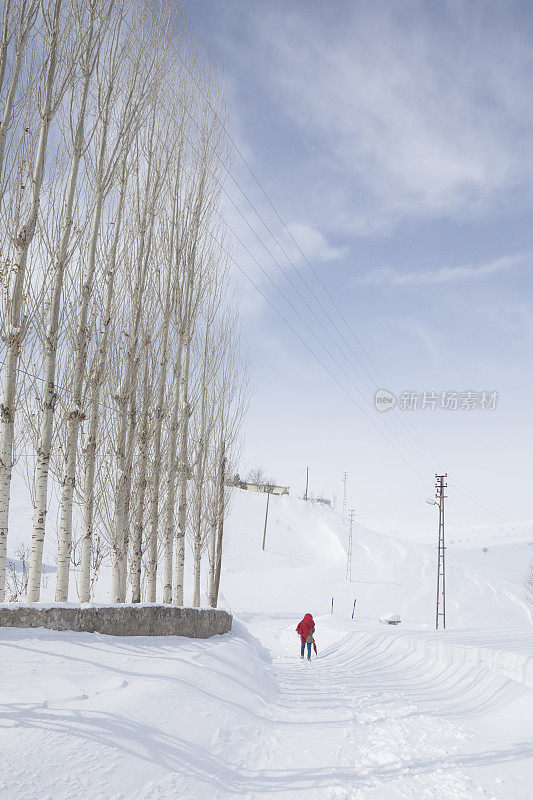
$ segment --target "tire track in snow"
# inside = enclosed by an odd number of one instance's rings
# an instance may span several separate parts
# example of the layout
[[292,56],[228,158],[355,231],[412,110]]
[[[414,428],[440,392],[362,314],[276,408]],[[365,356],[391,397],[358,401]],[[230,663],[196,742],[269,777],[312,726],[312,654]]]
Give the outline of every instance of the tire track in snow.
[[219,753],[234,763],[241,777],[240,786],[217,793],[216,798],[230,798],[237,793],[256,798],[275,796],[291,798],[378,798],[382,800],[419,800],[425,798],[444,800],[489,800],[522,796],[494,791],[499,783],[480,781],[473,767],[481,757],[477,751],[476,733],[453,714],[446,714],[447,700],[457,702],[458,693],[472,704],[479,689],[466,676],[460,677],[451,670],[443,682],[442,669],[429,668],[415,653],[404,659],[394,651],[352,632],[325,650],[322,656],[309,664],[288,647],[279,652],[280,632],[272,649],[273,668],[279,689],[278,699],[265,709],[265,725],[224,731],[224,744]]

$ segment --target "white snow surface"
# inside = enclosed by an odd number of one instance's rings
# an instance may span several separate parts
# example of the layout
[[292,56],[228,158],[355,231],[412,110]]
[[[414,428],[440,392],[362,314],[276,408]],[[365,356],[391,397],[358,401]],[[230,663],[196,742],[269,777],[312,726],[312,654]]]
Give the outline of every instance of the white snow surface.
[[[533,555],[530,524],[504,535],[501,529],[473,531],[447,549],[447,631],[434,631],[436,547],[355,527],[352,582],[345,581],[347,530],[336,513],[288,497],[271,497],[266,551],[261,551],[265,498],[236,490],[228,531],[222,582],[223,604],[235,614],[232,633],[202,641],[175,637],[121,637],[31,629],[0,629],[0,794],[1,800],[174,800],[178,798],[364,798],[380,800],[517,799],[533,797],[533,630],[531,610],[521,583]],[[295,626],[306,611],[315,616],[318,657],[301,661]],[[379,623],[378,619],[397,614],[402,621],[397,627]],[[53,595],[54,576],[50,576],[43,602]]]

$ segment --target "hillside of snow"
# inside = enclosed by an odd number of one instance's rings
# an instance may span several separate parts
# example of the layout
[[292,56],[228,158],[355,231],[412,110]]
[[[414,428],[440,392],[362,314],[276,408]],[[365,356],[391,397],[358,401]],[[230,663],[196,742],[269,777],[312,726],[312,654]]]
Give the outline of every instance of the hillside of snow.
[[[265,497],[240,491],[235,493],[232,513],[229,521],[224,566],[223,594],[227,603],[236,613],[248,613],[258,610],[304,612],[309,608],[315,615],[329,612],[333,596],[335,616],[351,617],[353,600],[357,599],[357,618],[370,622],[393,613],[401,615],[403,625],[434,628],[436,567],[436,523],[432,543],[428,545],[370,531],[355,523],[353,530],[352,583],[346,582],[346,559],[348,528],[339,515],[327,508],[308,505],[304,501],[286,497],[271,497],[265,553],[261,550],[265,511]],[[529,562],[533,560],[533,533],[527,527],[504,539],[500,530],[472,529],[466,534],[468,541],[448,544],[446,555],[447,628],[480,627],[486,628],[530,625],[533,620],[531,608],[525,600],[522,582]]]
[[[533,556],[530,527],[515,528],[508,537],[498,527],[467,531],[447,549],[447,631],[434,631],[436,550],[429,530],[426,542],[354,526],[352,582],[346,580],[347,528],[336,513],[290,497],[271,497],[265,551],[262,547],[266,497],[235,490],[227,532],[222,581],[222,603],[235,614],[232,633],[204,641],[170,637],[114,637],[43,630],[0,629],[0,760],[0,798],[25,800],[68,800],[77,796],[100,800],[175,800],[179,798],[357,798],[373,800],[529,799],[533,782],[533,751],[530,720],[533,714],[533,624],[521,581]],[[309,610],[315,617],[318,658],[301,662],[295,624]],[[388,614],[399,614],[402,621],[398,628],[378,622]],[[107,573],[99,583],[99,598],[106,601]],[[45,599],[53,597],[54,575],[49,573]]]

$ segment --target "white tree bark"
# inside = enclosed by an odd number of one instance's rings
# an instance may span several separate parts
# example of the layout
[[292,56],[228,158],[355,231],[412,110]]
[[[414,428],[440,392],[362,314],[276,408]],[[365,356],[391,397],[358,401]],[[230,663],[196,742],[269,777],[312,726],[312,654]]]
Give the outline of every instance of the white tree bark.
[[[77,122],[75,130],[68,182],[66,192],[61,234],[54,260],[54,276],[49,319],[45,341],[43,394],[41,408],[41,424],[37,455],[33,525],[27,594],[28,602],[37,602],[40,598],[41,573],[48,501],[48,480],[53,428],[53,421],[56,402],[56,364],[60,311],[64,277],[67,262],[73,222],[73,207],[85,135],[85,119],[90,85],[99,47],[98,37],[94,31],[97,12],[97,1],[90,2],[86,44],[82,57],[81,69],[83,76]],[[84,25],[85,19],[79,22]]]
[[132,552],[130,574],[130,578],[132,594],[132,603],[141,603],[141,574],[143,539],[144,510],[147,482],[147,473],[150,433],[149,415],[151,390],[149,348],[149,343],[147,339],[144,350],[144,369],[142,381],[143,389],[141,420],[139,436],[139,470],[136,484],[135,499],[136,506],[132,540]]
[[[120,31],[123,18],[119,15],[110,43],[110,53],[104,76],[105,91],[100,92],[100,136],[96,160],[96,173],[94,177],[93,212],[88,251],[78,310],[77,330],[74,347],[75,361],[73,370],[71,407],[67,419],[67,432],[65,454],[65,465],[60,506],[60,520],[56,593],[56,601],[63,602],[68,599],[69,570],[72,541],[73,504],[75,487],[80,424],[85,417],[82,410],[82,396],[86,374],[87,350],[87,322],[96,266],[96,254],[102,220],[103,207],[119,162],[122,157],[122,147],[128,142],[138,123],[147,88],[141,89],[139,78],[140,60],[134,62],[132,79],[124,89],[125,98],[118,123],[114,125],[113,114],[115,84],[120,82],[121,57],[124,51],[120,46]],[[143,43],[139,42],[137,46],[142,52]],[[112,144],[108,147],[108,139],[113,136]],[[150,75],[143,75],[143,81]]]
[[[186,529],[193,542],[193,603],[199,604],[202,553],[208,537],[208,505],[218,524],[211,548],[211,594],[215,594],[222,513],[214,477],[221,398],[213,367],[215,356],[199,343],[198,321],[221,291],[216,279],[221,267],[211,242],[216,227],[211,224],[217,198],[215,178],[222,153],[213,108],[196,82],[171,66],[169,43],[174,42],[173,0],[156,9],[146,0],[86,0],[68,7],[62,0],[6,0],[0,37],[0,93],[4,110],[0,126],[0,185],[9,187],[0,203],[2,235],[9,243],[7,292],[3,292],[1,329],[5,344],[3,400],[0,417],[0,600],[3,596],[11,473],[20,435],[36,444],[37,466],[33,484],[34,517],[28,599],[38,601],[51,473],[61,481],[60,517],[56,601],[68,600],[74,509],[83,509],[81,546],[79,595],[82,602],[91,601],[91,579],[102,561],[97,542],[106,537],[113,563],[111,600],[125,602],[129,559],[133,601],[140,601],[143,548],[148,547],[148,600],[156,599],[159,537],[164,529],[165,601],[183,604]],[[34,386],[21,377],[38,341],[43,346],[43,360]],[[186,130],[199,146],[185,145],[185,121],[191,113],[204,121]],[[43,216],[47,180],[59,186]],[[150,353],[141,344],[150,325]],[[209,74],[199,71],[203,87],[209,88]],[[70,104],[63,99],[68,88],[73,92]],[[161,296],[156,317],[152,299]],[[230,449],[229,439],[221,434],[220,441]],[[88,410],[88,431],[81,428]],[[51,145],[58,145],[52,165]]]
[[99,234],[106,188],[104,181],[105,157],[110,113],[111,109],[107,108],[104,112],[100,141],[98,160],[99,169],[97,179],[88,255],[85,267],[79,307],[75,343],[75,361],[73,373],[70,409],[67,420],[67,437],[65,457],[65,468],[60,505],[60,521],[57,568],[56,602],[66,602],[68,598],[69,572],[72,541],[72,522],[79,430],[81,422],[85,417],[82,410],[82,395],[86,368],[87,350],[87,320],[96,264],[96,250]]
[[[173,576],[173,555],[175,524],[176,484],[176,459],[180,401],[180,386],[184,338],[182,322],[183,294],[184,288],[181,279],[183,249],[187,233],[186,215],[181,206],[182,179],[181,168],[181,151],[180,149],[173,190],[173,210],[170,233],[169,264],[176,284],[174,301],[172,311],[178,319],[176,346],[173,351],[172,390],[171,412],[169,416],[166,473],[166,501],[164,509],[164,557],[163,603],[170,604],[172,600]],[[155,599],[155,576],[157,568],[157,541],[154,533],[150,539],[148,594]],[[181,147],[181,137],[178,145]]]
[[225,510],[225,500],[224,496],[225,490],[226,458],[224,439],[221,443],[218,489],[216,523],[216,540],[214,564],[213,579],[213,583],[210,594],[210,606],[217,607],[220,584],[222,560],[222,555],[223,533]]
[[206,323],[203,356],[200,410],[200,420],[198,438],[198,451],[196,461],[196,491],[197,495],[193,533],[193,597],[192,604],[195,608],[200,606],[202,537],[202,506],[205,475],[205,467],[207,444],[207,422],[206,418],[207,388],[207,375],[209,354],[208,348],[210,324]]
[[86,451],[86,463],[84,489],[80,576],[80,603],[91,602],[91,568],[93,537],[95,477],[97,444],[100,422],[100,398],[108,355],[112,316],[115,308],[115,282],[117,266],[117,252],[121,233],[127,183],[127,157],[125,153],[120,181],[120,190],[113,239],[106,278],[107,282],[106,301],[103,317],[102,332],[98,347],[94,372],[90,379],[91,389],[89,411],[89,427]]
[[1,422],[0,437],[0,602],[4,601],[8,525],[14,434],[15,412],[15,403],[20,353],[25,324],[23,316],[24,290],[29,249],[35,233],[39,208],[50,125],[57,102],[54,102],[54,84],[56,75],[57,55],[60,32],[60,16],[62,0],[56,0],[52,18],[44,92],[44,100],[40,111],[41,119],[39,137],[33,172],[30,206],[25,220],[16,237],[15,272],[14,288],[9,307],[9,316],[4,373],[4,396],[0,411]]
[[236,311],[228,306],[225,311],[217,338],[218,361],[217,366],[215,401],[216,410],[212,411],[214,421],[213,430],[218,438],[213,473],[215,487],[213,507],[210,517],[209,569],[209,604],[216,608],[220,584],[223,546],[224,519],[228,509],[228,495],[225,478],[228,462],[237,458],[236,446],[240,428],[247,405],[247,397],[249,368],[247,361],[241,354],[240,336],[236,328]]
[[[164,580],[163,603],[172,603],[172,588],[173,550],[175,526],[176,482],[176,463],[177,441],[179,421],[180,394],[181,365],[183,346],[183,334],[181,329],[178,334],[176,350],[174,354],[173,386],[172,403],[168,432],[168,451],[166,471],[166,500],[164,516]],[[157,563],[157,541],[156,537],[151,537],[150,543],[148,585],[148,598],[154,597],[150,602],[155,602],[155,579]]]
[[[152,598],[155,588],[155,579],[157,568],[157,547],[159,516],[159,498],[161,478],[161,467],[162,463],[161,448],[162,427],[164,414],[164,401],[168,367],[168,345],[170,322],[175,302],[176,290],[173,285],[173,266],[172,261],[167,267],[167,273],[164,290],[164,301],[161,355],[159,366],[159,376],[153,426],[153,455],[152,488],[150,502],[149,526],[150,534],[150,571],[149,594]],[[165,570],[165,581],[163,595],[163,602],[170,603],[169,588]]]
[[[133,473],[132,464],[136,438],[137,414],[135,396],[136,385],[134,386],[132,399],[129,407],[128,424],[128,428],[126,440],[126,477],[125,492],[124,515],[124,523],[122,533],[123,538],[118,553],[118,561],[116,565],[116,569],[119,579],[120,602],[126,602],[127,586],[127,565],[129,541],[131,497],[131,490]],[[137,369],[136,378],[138,373]]]
[[176,540],[176,559],[174,576],[173,597],[173,604],[183,606],[184,590],[185,537],[187,514],[187,486],[190,470],[188,455],[188,444],[189,422],[191,411],[189,401],[189,376],[191,341],[190,335],[187,331],[184,343],[183,363],[181,371],[180,386],[181,409],[180,414],[180,441],[178,461],[178,526]]
[[137,224],[138,230],[137,257],[135,270],[136,280],[133,299],[132,320],[129,336],[130,345],[128,350],[122,386],[118,396],[118,429],[116,453],[116,465],[117,475],[115,493],[115,503],[113,541],[113,566],[111,596],[111,602],[124,602],[122,591],[123,585],[121,567],[125,557],[123,552],[125,536],[128,471],[126,445],[129,408],[137,378],[139,333],[143,314],[142,306],[150,263],[155,221],[155,205],[161,181],[154,174],[155,149],[156,145],[156,110],[154,105],[152,113],[152,121],[148,141],[148,154],[141,214]]
[[204,156],[200,163],[197,187],[195,193],[190,231],[186,231],[188,242],[185,248],[184,259],[184,285],[182,293],[180,325],[183,329],[179,392],[180,400],[180,429],[177,471],[178,475],[178,507],[175,564],[173,580],[173,604],[183,606],[184,584],[185,539],[187,516],[187,485],[190,475],[190,469],[188,449],[189,445],[189,422],[191,411],[189,400],[189,380],[191,345],[200,304],[206,290],[208,265],[202,262],[201,237],[206,216],[206,178],[208,167],[208,159]]
[[[118,105],[113,93],[117,83],[124,99],[120,121],[116,131],[114,145],[108,158],[107,177],[100,176],[100,182],[107,186],[116,163],[122,161],[118,186],[119,195],[116,214],[113,221],[115,227],[108,267],[106,271],[107,290],[102,333],[98,347],[94,370],[90,378],[90,396],[89,427],[86,456],[83,508],[80,598],[82,602],[88,602],[91,583],[90,571],[93,537],[96,454],[101,420],[100,397],[108,362],[111,320],[113,313],[117,313],[115,306],[115,294],[117,263],[117,252],[122,234],[124,212],[132,163],[130,157],[142,120],[142,110],[151,87],[150,80],[155,74],[155,61],[146,73],[143,67],[144,54],[149,49],[148,42],[136,35],[136,25],[135,20],[129,35],[121,45],[119,37],[123,11],[129,7],[126,0],[120,11],[113,36],[109,59],[107,95],[103,103],[104,108]],[[124,56],[129,48],[131,36],[135,42],[136,54],[132,61],[129,76],[123,85],[122,75]]]

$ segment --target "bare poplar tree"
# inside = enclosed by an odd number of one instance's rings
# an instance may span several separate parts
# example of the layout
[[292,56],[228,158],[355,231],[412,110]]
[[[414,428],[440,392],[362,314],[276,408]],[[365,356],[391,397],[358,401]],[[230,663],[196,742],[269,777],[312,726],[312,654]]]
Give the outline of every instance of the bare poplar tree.
[[[216,325],[217,314],[224,299],[222,288],[226,277],[225,272],[219,267],[219,272],[208,296],[204,313],[204,338],[200,361],[201,367],[197,421],[197,427],[195,439],[196,451],[193,474],[195,497],[192,519],[193,577],[193,606],[200,606],[201,562],[202,552],[206,544],[204,508],[207,504],[205,494],[207,474],[207,463],[211,438],[216,426],[216,387],[217,370],[221,367],[220,360],[224,354],[224,342],[219,341],[219,337],[226,334],[224,328]],[[225,264],[221,252],[217,264]]]
[[[219,115],[223,113],[219,89],[208,64],[189,42],[181,18],[181,0],[171,0],[155,8],[149,0],[5,0],[0,31],[0,216],[3,364],[3,400],[0,410],[0,600],[4,595],[11,473],[21,444],[34,448],[26,466],[34,513],[27,596],[31,602],[39,600],[46,525],[51,495],[60,495],[56,601],[68,600],[70,565],[80,566],[78,592],[81,603],[90,601],[102,561],[110,555],[112,570],[111,601],[126,602],[128,565],[133,602],[140,602],[144,582],[148,601],[155,601],[160,556],[164,563],[163,601],[183,604],[186,540],[192,544],[193,603],[199,606],[203,553],[209,549],[209,600],[216,604],[220,574],[224,517],[227,512],[226,463],[232,465],[243,402],[234,314],[225,297],[226,267],[219,238],[225,230],[218,220],[220,166],[228,155]],[[185,41],[179,67],[173,49]]]
[[229,506],[229,489],[227,485],[227,476],[232,473],[239,454],[239,433],[246,410],[249,382],[249,364],[246,356],[242,351],[242,345],[237,327],[237,313],[228,309],[224,319],[222,335],[218,338],[224,351],[222,355],[217,377],[218,389],[216,396],[216,403],[218,407],[216,433],[217,441],[215,445],[212,464],[213,502],[211,509],[209,555],[210,564],[208,593],[210,606],[217,607],[221,575],[224,528],[224,522]]
[[130,466],[126,449],[130,404],[134,395],[137,382],[139,339],[143,314],[143,304],[151,262],[152,249],[158,204],[158,199],[164,176],[164,165],[159,163],[160,125],[161,120],[158,114],[158,93],[151,98],[150,124],[137,146],[136,157],[140,161],[137,169],[134,278],[135,282],[132,300],[130,330],[128,336],[129,341],[121,386],[117,395],[118,413],[118,430],[116,448],[116,478],[113,547],[113,567],[111,597],[113,602],[125,602],[124,596],[127,555],[125,548],[126,514],[128,499],[127,492]]
[[[153,460],[149,520],[149,554],[150,574],[148,584],[148,597],[150,602],[155,602],[158,552],[158,531],[162,460],[162,441],[165,395],[171,351],[170,333],[172,320],[176,313],[180,285],[181,251],[180,223],[182,192],[184,148],[185,143],[183,130],[187,105],[183,101],[174,107],[173,115],[177,123],[169,142],[172,153],[169,162],[176,164],[168,176],[167,187],[171,212],[169,223],[163,233],[162,268],[158,274],[156,283],[159,287],[158,300],[162,320],[160,353],[153,425]],[[172,545],[167,542],[165,549],[165,573],[163,595],[163,602],[167,603],[171,602],[171,566]]]
[[[67,421],[67,434],[64,477],[62,483],[61,514],[59,535],[56,601],[66,601],[68,597],[69,570],[72,535],[72,521],[80,423],[85,417],[82,408],[82,398],[86,377],[87,347],[87,322],[97,261],[96,256],[105,201],[112,187],[118,165],[123,161],[123,144],[131,141],[132,131],[139,125],[147,91],[146,81],[155,76],[146,73],[145,38],[138,36],[137,27],[144,20],[134,17],[130,23],[136,36],[122,37],[123,8],[116,18],[116,27],[109,39],[107,56],[98,67],[97,120],[98,140],[94,166],[91,228],[80,296],[74,348],[75,356],[71,389],[71,401]],[[126,54],[133,47],[134,58],[129,63],[131,80],[124,86],[121,80]],[[118,119],[113,120],[112,113],[117,102],[121,106]]]
[[88,0],[87,5],[77,4],[75,22],[79,38],[84,40],[80,61],[81,87],[75,79],[71,92],[69,114],[70,120],[75,120],[68,180],[66,187],[62,222],[59,240],[54,255],[54,277],[45,342],[44,363],[44,385],[41,410],[41,427],[37,453],[33,526],[27,598],[30,602],[39,600],[43,550],[48,502],[48,478],[53,426],[53,419],[56,402],[56,366],[59,320],[65,270],[69,257],[72,229],[74,221],[73,210],[81,160],[85,144],[86,117],[90,86],[109,16],[109,8],[100,8],[99,0]]
[[142,560],[145,501],[148,482],[147,478],[151,428],[150,407],[150,402],[153,386],[152,374],[153,363],[150,357],[150,340],[146,334],[143,349],[143,356],[144,364],[142,382],[142,406],[139,433],[139,461],[135,492],[135,511],[133,523],[132,549],[130,575],[132,594],[132,602],[138,604],[141,600],[141,572]]
[[[68,84],[73,66],[77,57],[77,50],[70,41],[70,46],[65,46],[65,26],[61,25],[62,0],[55,0],[50,10],[42,14],[43,33],[46,38],[46,46],[44,52],[45,67],[39,107],[40,126],[37,146],[32,169],[30,203],[24,218],[14,238],[14,276],[7,303],[8,309],[7,330],[3,336],[6,347],[6,355],[4,367],[4,395],[0,410],[1,417],[0,438],[0,602],[4,597],[6,555],[15,419],[15,406],[20,354],[28,320],[24,312],[25,292],[29,251],[34,237],[37,224],[51,122],[59,107]],[[57,66],[60,57],[62,69],[58,74]]]
[[[185,545],[187,514],[187,485],[190,477],[189,450],[189,422],[191,411],[189,400],[189,389],[191,346],[201,304],[212,280],[212,262],[209,256],[213,246],[213,240],[206,230],[210,222],[217,195],[213,182],[216,177],[216,168],[219,157],[216,124],[206,111],[198,156],[198,176],[192,203],[191,223],[186,240],[183,254],[184,272],[180,306],[180,341],[181,353],[177,355],[180,361],[179,382],[174,394],[179,398],[180,407],[179,422],[180,427],[177,457],[178,489],[178,507],[175,564],[172,601],[176,605],[183,605]],[[171,526],[174,511],[169,501],[167,509],[167,521]]]
[[121,169],[119,173],[118,200],[113,222],[109,254],[104,254],[106,291],[105,301],[95,359],[89,375],[89,421],[87,441],[85,451],[85,469],[83,491],[83,514],[81,552],[80,602],[89,602],[91,594],[91,576],[92,550],[94,531],[94,512],[97,444],[101,418],[101,397],[108,357],[113,318],[117,311],[115,300],[116,277],[119,263],[119,247],[121,240],[125,201],[128,177],[128,154],[124,151]]

